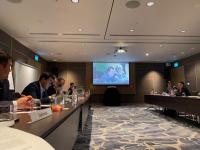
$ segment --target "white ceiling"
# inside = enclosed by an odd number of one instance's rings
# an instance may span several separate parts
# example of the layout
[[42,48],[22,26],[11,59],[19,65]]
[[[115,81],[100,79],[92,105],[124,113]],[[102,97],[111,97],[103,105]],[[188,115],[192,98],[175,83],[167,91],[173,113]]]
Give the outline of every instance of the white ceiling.
[[[182,58],[187,57],[200,52],[200,0],[138,0],[141,5],[137,8],[127,8],[126,3],[131,0],[82,0],[77,4],[72,3],[71,0],[0,0],[0,28],[10,34],[22,43],[27,46],[47,60],[52,61],[64,61],[68,62],[109,61],[153,62],[162,62],[171,61]],[[120,46],[126,47],[127,54],[114,56],[114,51]],[[156,2],[154,6],[149,7],[145,4],[150,1]],[[149,57],[145,56],[145,53],[149,53]],[[134,32],[130,32],[129,29],[134,29]],[[83,31],[78,31],[80,27]],[[182,33],[183,29],[187,32]]]

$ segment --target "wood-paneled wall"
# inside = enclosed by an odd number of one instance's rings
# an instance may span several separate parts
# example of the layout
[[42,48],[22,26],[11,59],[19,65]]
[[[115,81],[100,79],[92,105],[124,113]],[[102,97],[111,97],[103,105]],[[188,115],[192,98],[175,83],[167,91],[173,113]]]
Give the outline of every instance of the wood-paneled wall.
[[135,70],[136,76],[136,90],[135,101],[141,103],[145,102],[144,101],[144,96],[145,94],[149,94],[152,89],[157,92],[160,93],[161,93],[165,90],[166,82],[164,78],[164,64],[160,63],[136,63],[136,72]]
[[[154,89],[159,92],[162,92],[165,86],[164,73],[164,66],[165,65],[156,63],[157,64],[137,63],[130,63],[130,85],[118,86],[117,87],[121,94],[122,102],[125,103],[142,103],[144,102],[143,98],[145,94],[149,93],[152,89]],[[94,86],[92,83],[92,63],[58,63],[50,62],[52,63],[48,63],[48,71],[49,71],[60,76],[64,77],[67,82],[66,83],[65,88],[66,90],[69,86],[69,82],[74,82],[79,85],[83,86],[90,89],[92,94],[92,101],[97,103],[102,102],[103,98],[104,91],[106,90],[107,86]]]
[[6,33],[4,31],[0,30],[0,49],[2,49],[9,53],[12,57],[13,61],[19,61],[35,67],[41,70],[41,71],[45,71],[46,69],[46,61],[44,59],[40,58],[40,62],[36,62],[34,61],[34,57],[35,53],[31,50],[25,46],[20,43],[16,40]]
[[185,71],[184,66],[182,66],[178,68],[172,68],[170,72],[171,76],[171,81],[173,85],[177,85],[177,83],[182,81],[185,82],[185,76],[184,69]]
[[64,63],[66,62],[61,63],[49,62],[47,66],[48,73],[49,72],[50,72],[56,75],[56,76],[63,77],[65,80],[66,81],[64,87],[66,91],[69,88],[70,82],[74,82],[77,85],[81,86],[86,87],[86,63]]

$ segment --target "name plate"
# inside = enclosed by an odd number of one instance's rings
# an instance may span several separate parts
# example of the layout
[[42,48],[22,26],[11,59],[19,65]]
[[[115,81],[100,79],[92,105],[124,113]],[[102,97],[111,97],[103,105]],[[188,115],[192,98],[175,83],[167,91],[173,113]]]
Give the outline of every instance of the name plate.
[[34,111],[29,114],[31,121],[31,123],[38,121],[47,117],[51,115],[52,115],[52,111],[51,108],[47,108],[45,109]]

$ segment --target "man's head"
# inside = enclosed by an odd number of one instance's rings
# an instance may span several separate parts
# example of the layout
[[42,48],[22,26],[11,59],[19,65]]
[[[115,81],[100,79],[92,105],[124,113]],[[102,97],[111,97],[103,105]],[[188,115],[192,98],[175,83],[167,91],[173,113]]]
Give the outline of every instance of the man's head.
[[167,84],[168,87],[171,87],[172,85],[171,81],[168,81]]
[[109,77],[113,77],[115,73],[115,71],[113,67],[111,66],[107,69],[107,73]]
[[115,71],[119,74],[123,74],[123,68],[121,64],[120,64],[115,67]]
[[0,51],[0,79],[7,79],[9,74],[11,65],[12,65],[12,61],[10,56],[5,52],[1,50]]
[[40,85],[41,83],[42,88],[47,89],[50,82],[50,74],[45,72],[43,73],[42,73],[39,79]]
[[62,88],[63,87],[65,83],[65,79],[64,79],[61,77],[60,76],[57,80],[57,87],[61,87]]
[[51,74],[50,73],[49,84],[50,85],[55,85],[57,81],[57,79],[55,75]]
[[72,81],[70,84],[70,88],[74,88],[75,85]]
[[185,85],[184,82],[179,82],[178,85],[178,89],[182,89]]

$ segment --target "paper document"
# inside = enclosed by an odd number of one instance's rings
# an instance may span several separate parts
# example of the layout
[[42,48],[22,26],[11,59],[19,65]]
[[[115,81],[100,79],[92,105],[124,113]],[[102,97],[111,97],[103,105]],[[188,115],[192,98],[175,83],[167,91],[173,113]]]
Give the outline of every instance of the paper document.
[[0,150],[55,150],[51,145],[41,138],[37,136],[30,134],[20,130],[8,127],[0,127]]

